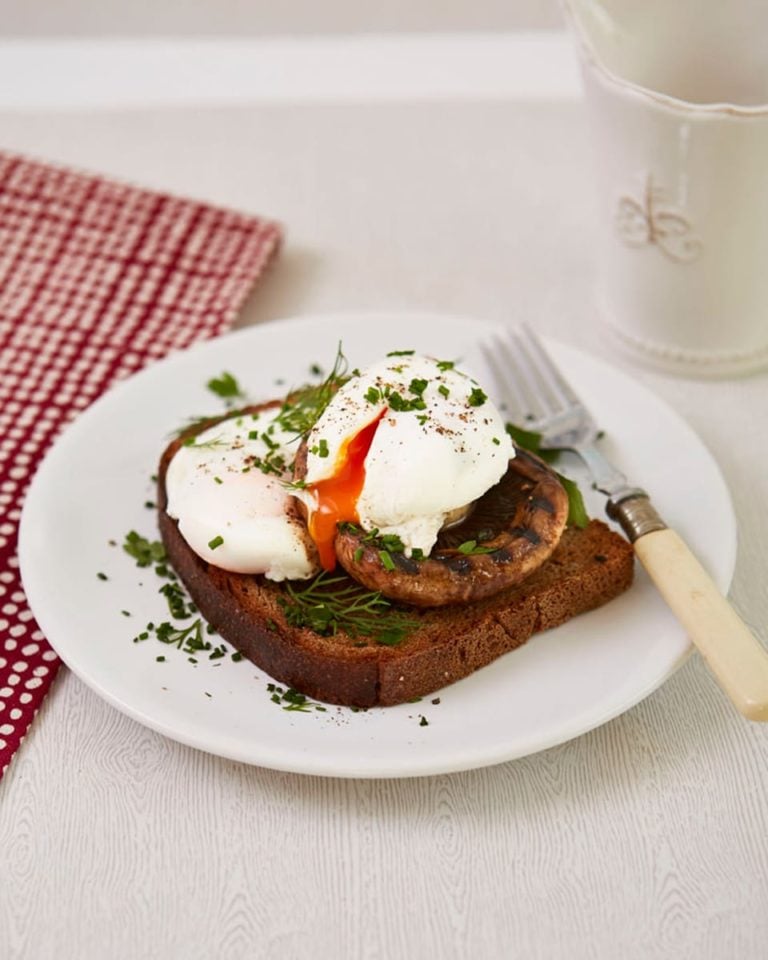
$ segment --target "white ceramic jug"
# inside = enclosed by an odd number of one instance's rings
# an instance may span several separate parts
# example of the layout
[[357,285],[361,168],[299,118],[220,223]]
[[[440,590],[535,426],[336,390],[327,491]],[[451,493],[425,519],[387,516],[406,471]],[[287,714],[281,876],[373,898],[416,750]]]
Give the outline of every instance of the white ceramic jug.
[[605,318],[632,354],[666,370],[701,375],[731,375],[768,367],[768,0],[563,0],[568,20],[578,39],[588,104],[594,120],[598,171],[598,217],[601,227],[600,292]]

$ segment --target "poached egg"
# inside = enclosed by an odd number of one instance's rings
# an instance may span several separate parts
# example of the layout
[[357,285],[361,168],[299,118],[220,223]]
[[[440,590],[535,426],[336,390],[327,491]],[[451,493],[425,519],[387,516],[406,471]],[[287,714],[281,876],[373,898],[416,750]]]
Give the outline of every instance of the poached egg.
[[499,411],[473,379],[455,369],[453,363],[416,355],[392,354],[342,385],[308,434],[304,489],[296,492],[308,510],[307,524],[324,569],[333,570],[336,562],[334,543],[338,522],[353,522],[370,532],[399,536],[408,557],[417,549],[428,556],[441,529],[500,480],[515,452]]
[[203,560],[228,571],[249,574],[261,574],[274,581],[309,578],[320,570],[316,550],[308,535],[305,523],[298,513],[296,502],[285,485],[292,478],[288,469],[295,456],[298,440],[295,434],[284,431],[277,419],[282,405],[276,404],[256,413],[238,414],[224,420],[195,436],[192,443],[182,445],[173,457],[166,472],[167,513],[178,522],[179,531],[189,545]]

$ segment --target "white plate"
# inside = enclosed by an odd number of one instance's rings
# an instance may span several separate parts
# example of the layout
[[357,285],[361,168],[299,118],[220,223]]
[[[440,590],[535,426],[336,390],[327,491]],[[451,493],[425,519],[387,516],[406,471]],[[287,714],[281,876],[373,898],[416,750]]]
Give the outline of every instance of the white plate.
[[[156,364],[105,394],[66,431],[45,459],[29,490],[21,524],[20,559],[28,599],[44,633],[67,665],[103,698],[135,719],[178,741],[233,759],[282,770],[332,776],[393,777],[433,774],[484,766],[526,755],[568,740],[617,716],[657,688],[684,660],[690,648],[684,634],[641,571],[632,590],[610,604],[547,633],[439,694],[441,703],[424,702],[358,712],[329,706],[327,712],[291,713],[270,701],[268,677],[247,661],[201,659],[197,666],[154,639],[134,645],[131,638],[150,620],[158,622],[169,617],[154,572],[139,569],[110,539],[121,542],[131,528],[156,539],[155,515],[143,505],[153,494],[150,477],[170,433],[190,415],[219,412],[220,402],[204,387],[207,380],[225,370],[232,372],[254,400],[273,396],[307,379],[311,362],[330,364],[340,339],[353,366],[375,361],[389,350],[411,348],[460,361],[483,382],[483,365],[474,344],[491,326],[480,321],[421,314],[307,317],[251,328],[209,342]],[[724,591],[729,585],[735,561],[735,522],[728,492],[716,464],[691,429],[655,396],[619,372],[564,345],[549,345],[605,429],[607,451],[633,480],[650,490],[661,512],[685,536]],[[589,501],[594,516],[602,514],[601,500]]]

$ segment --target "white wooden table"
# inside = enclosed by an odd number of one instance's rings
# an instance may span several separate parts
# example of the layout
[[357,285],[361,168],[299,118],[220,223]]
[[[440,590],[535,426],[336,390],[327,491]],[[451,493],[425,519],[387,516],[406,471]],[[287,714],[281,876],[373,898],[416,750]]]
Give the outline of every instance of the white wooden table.
[[[737,717],[695,655],[669,682],[633,709],[593,733],[541,754],[488,769],[427,779],[364,781],[313,778],[240,765],[178,745],[119,714],[64,670],[0,787],[0,956],[16,958],[384,958],[475,958],[760,960],[768,955],[768,730]],[[732,490],[741,538],[731,598],[765,643],[768,638],[768,377],[701,383],[644,372],[613,352],[599,325],[592,293],[593,235],[587,130],[568,49],[556,36],[538,47],[515,37],[480,43],[385,52],[383,64],[408,64],[390,74],[391,92],[364,50],[336,51],[308,86],[306,64],[328,50],[282,52],[287,81],[252,77],[241,49],[240,74],[202,86],[163,77],[132,92],[124,65],[110,78],[67,87],[67,49],[15,48],[0,59],[1,145],[279,218],[287,227],[287,244],[272,275],[246,310],[242,323],[327,310],[377,308],[441,310],[505,321],[532,317],[541,331],[582,347],[633,373],[686,417],[716,457]],[[270,55],[268,45],[250,53],[263,66]],[[30,81],[36,65],[48,81]]]

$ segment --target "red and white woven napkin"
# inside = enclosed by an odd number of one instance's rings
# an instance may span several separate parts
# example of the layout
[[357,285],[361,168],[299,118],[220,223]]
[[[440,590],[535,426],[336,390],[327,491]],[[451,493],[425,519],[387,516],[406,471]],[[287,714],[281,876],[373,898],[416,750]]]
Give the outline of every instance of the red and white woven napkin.
[[16,546],[24,491],[45,451],[60,431],[111,384],[165,354],[225,331],[280,243],[280,230],[275,223],[201,203],[145,190],[0,152],[0,777],[4,773],[57,672],[60,662],[36,625],[20,583]]

